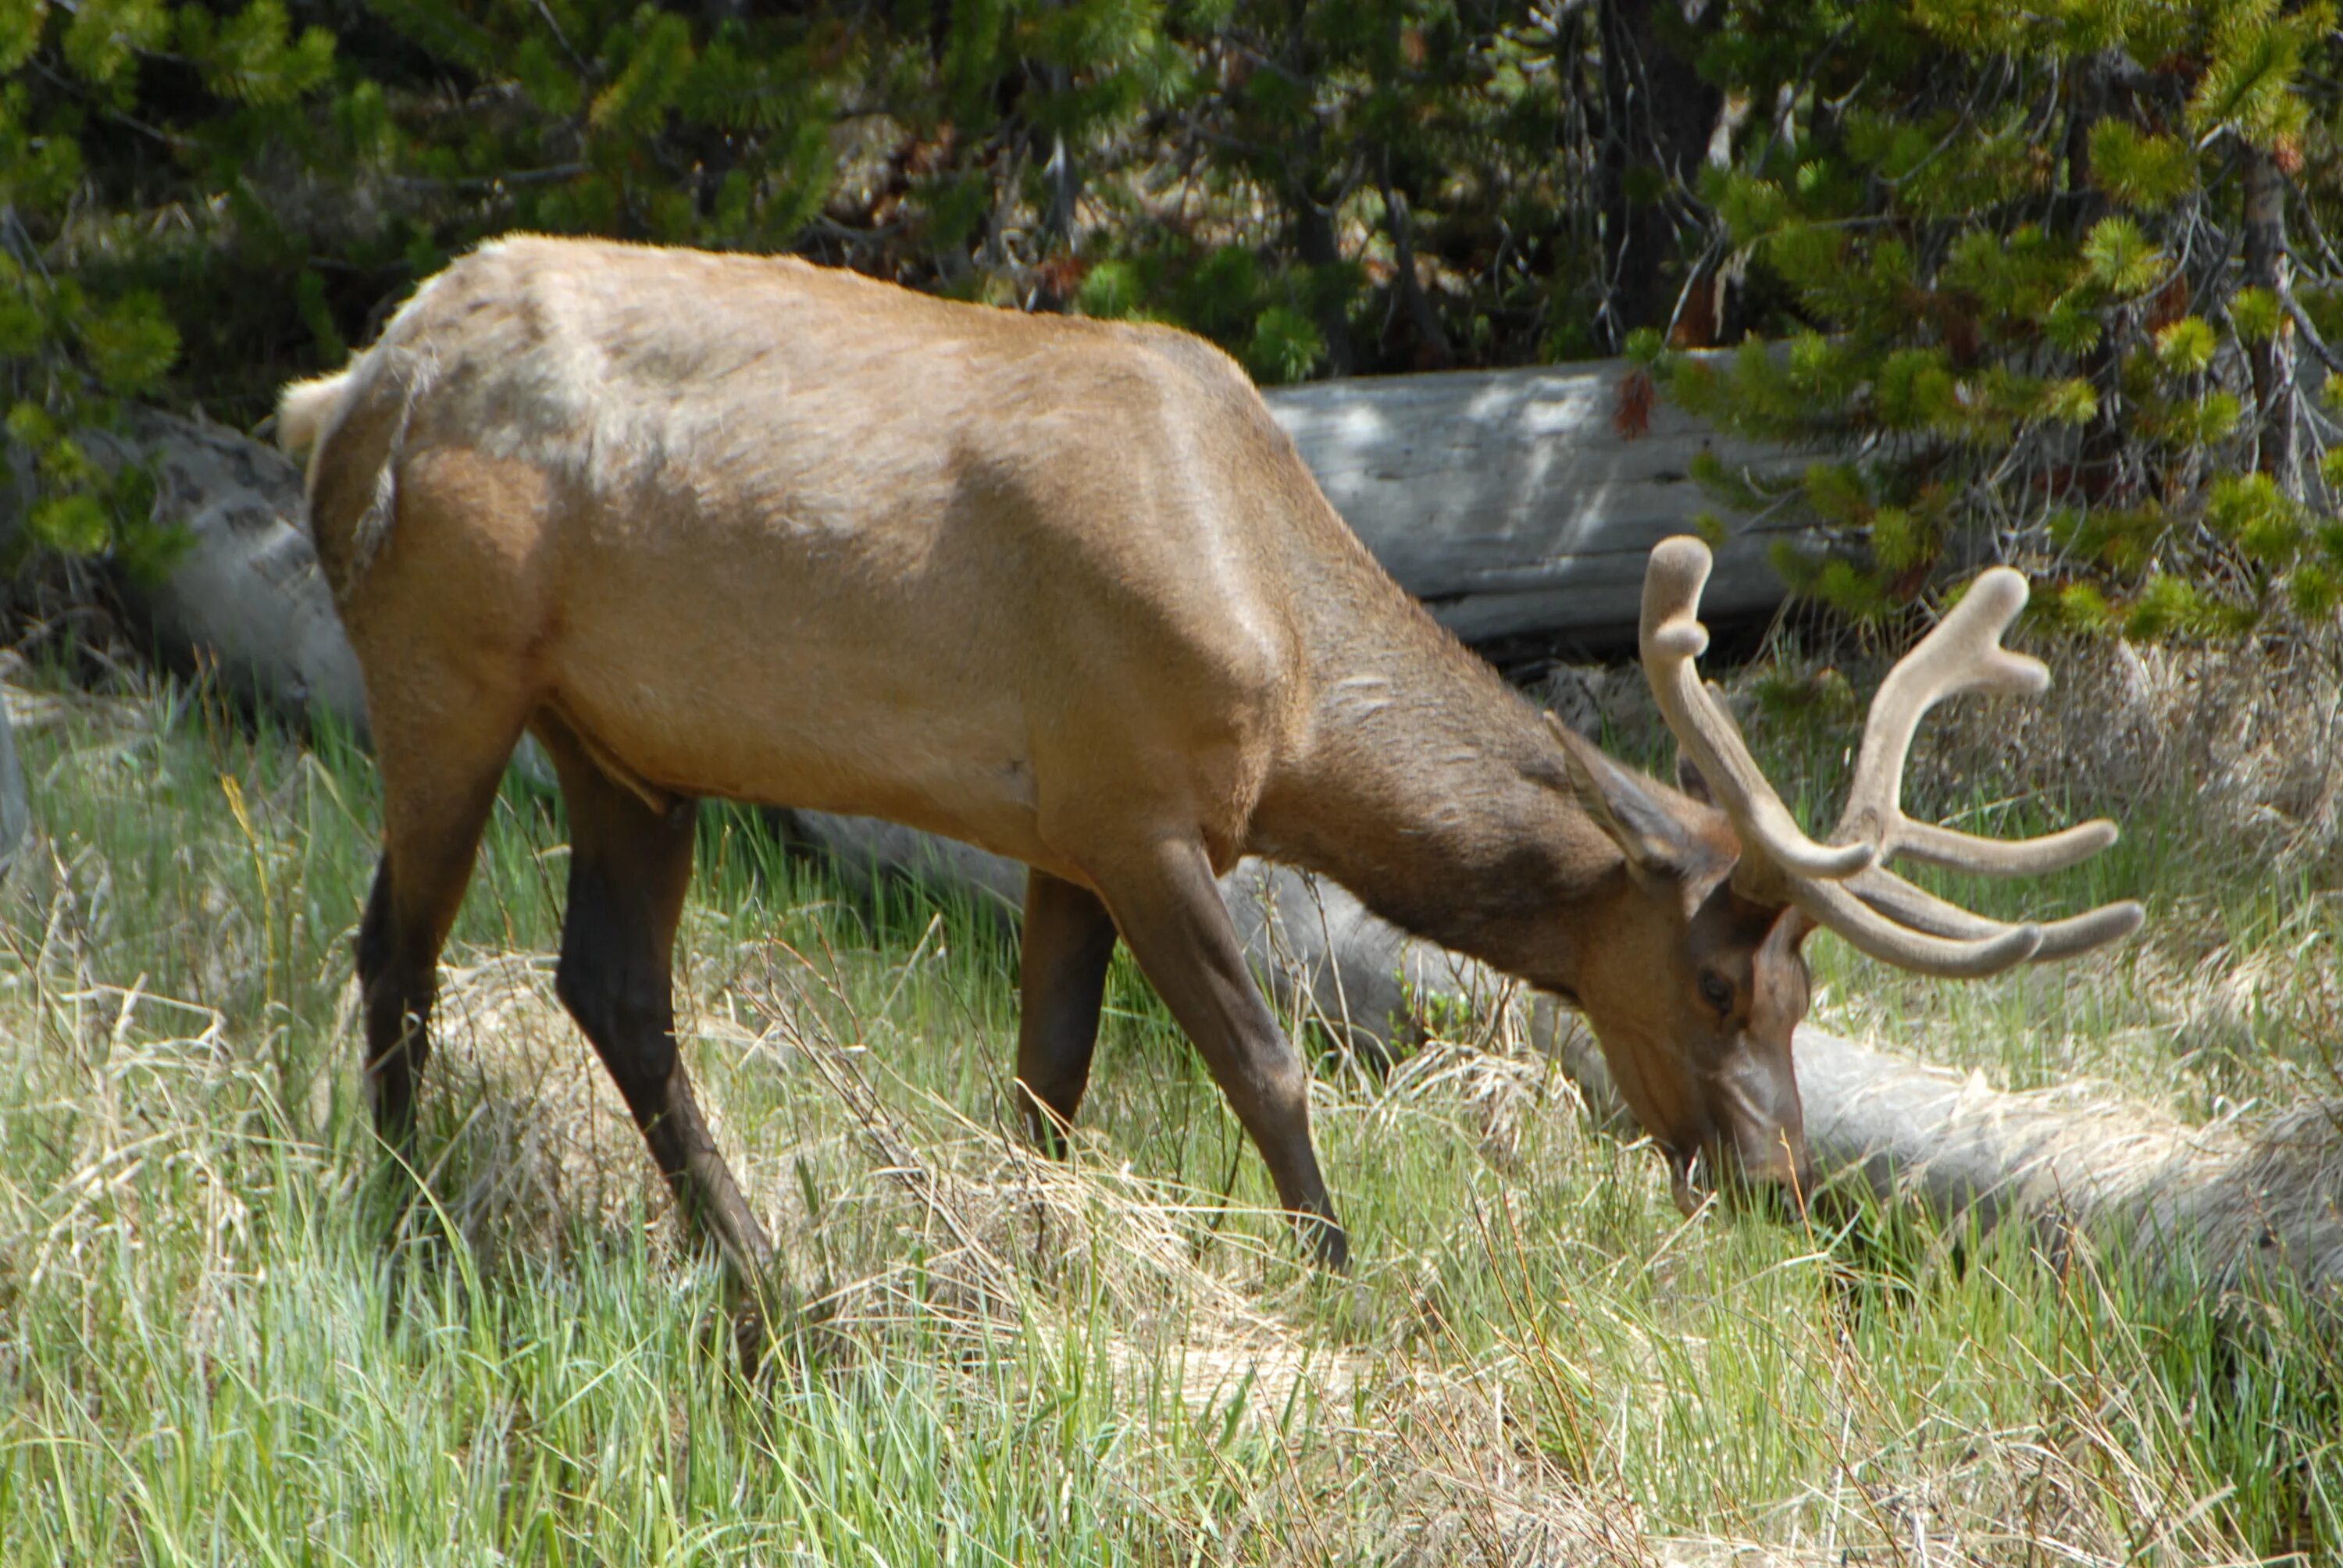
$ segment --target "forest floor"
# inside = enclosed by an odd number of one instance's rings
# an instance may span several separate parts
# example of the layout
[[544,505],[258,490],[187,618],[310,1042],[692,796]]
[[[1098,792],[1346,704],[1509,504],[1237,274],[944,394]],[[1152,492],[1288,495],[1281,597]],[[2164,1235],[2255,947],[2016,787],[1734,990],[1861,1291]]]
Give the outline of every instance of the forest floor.
[[[1224,1102],[1126,957],[1116,960],[1104,1044],[1068,1163],[1029,1154],[1011,1114],[1016,951],[995,914],[905,890],[858,906],[735,810],[708,811],[678,978],[688,1060],[801,1298],[805,1330],[753,1381],[727,1351],[716,1271],[687,1249],[617,1095],[551,994],[566,853],[558,803],[509,783],[447,957],[419,1146],[431,1201],[387,1248],[365,1197],[378,1163],[358,1083],[348,948],[374,859],[379,801],[362,754],[229,723],[182,688],[138,683],[101,698],[19,668],[8,694],[42,830],[0,907],[0,1563],[2215,1563],[2343,1553],[2343,1368],[2316,1312],[2161,1296],[2086,1249],[2046,1260],[2020,1235],[1938,1234],[1914,1215],[1876,1215],[1870,1245],[1792,1224],[1677,1213],[1657,1158],[1597,1130],[1554,1065],[1483,1020],[1377,1079],[1337,1066],[1321,1074],[1314,1122],[1356,1261],[1343,1279],[1303,1268]],[[2120,952],[1970,986],[1916,980],[1817,940],[1815,1023],[2024,1087],[2077,1079],[2189,1120],[2258,1116],[2338,1088],[2337,897],[2308,871],[2273,871],[2180,799],[2141,798],[2107,863],[2054,890],[2065,901],[2143,896],[2151,928]]]

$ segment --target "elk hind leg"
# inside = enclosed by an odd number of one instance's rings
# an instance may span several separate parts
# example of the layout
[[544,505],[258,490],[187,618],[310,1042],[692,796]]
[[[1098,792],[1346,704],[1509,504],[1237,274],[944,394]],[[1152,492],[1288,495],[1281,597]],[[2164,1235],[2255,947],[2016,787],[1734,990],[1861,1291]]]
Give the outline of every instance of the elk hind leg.
[[[519,734],[519,718],[480,701],[441,703],[427,682],[409,678],[395,691],[369,691],[369,701],[384,793],[384,849],[355,944],[366,1035],[366,1078],[377,1135],[411,1165],[417,1083],[427,1055],[438,957],[456,918],[512,746]],[[465,715],[461,722],[447,721],[449,711]]]
[[1064,1156],[1064,1130],[1071,1123],[1084,1092],[1096,1044],[1106,976],[1118,935],[1106,904],[1089,890],[1036,869],[1029,872],[1021,958],[1021,1012],[1017,1066],[1019,1102],[1035,1143],[1052,1157]]
[[558,768],[572,834],[568,896],[556,980],[558,994],[605,1063],[695,1233],[719,1250],[735,1283],[757,1299],[772,1260],[772,1246],[716,1146],[680,1059],[674,1033],[671,973],[674,939],[689,879],[694,839],[694,804],[680,799],[659,809],[603,772],[565,725],[541,719],[537,730]]

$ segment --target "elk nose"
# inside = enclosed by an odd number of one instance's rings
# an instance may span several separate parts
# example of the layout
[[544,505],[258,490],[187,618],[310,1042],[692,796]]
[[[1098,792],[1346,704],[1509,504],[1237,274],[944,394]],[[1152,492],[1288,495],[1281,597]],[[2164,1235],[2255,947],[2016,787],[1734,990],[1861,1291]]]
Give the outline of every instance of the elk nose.
[[1735,1208],[1757,1211],[1777,1218],[1794,1219],[1804,1213],[1814,1191],[1814,1171],[1801,1133],[1777,1127],[1763,1137],[1744,1136],[1725,1140],[1710,1156],[1718,1173],[1720,1194]]

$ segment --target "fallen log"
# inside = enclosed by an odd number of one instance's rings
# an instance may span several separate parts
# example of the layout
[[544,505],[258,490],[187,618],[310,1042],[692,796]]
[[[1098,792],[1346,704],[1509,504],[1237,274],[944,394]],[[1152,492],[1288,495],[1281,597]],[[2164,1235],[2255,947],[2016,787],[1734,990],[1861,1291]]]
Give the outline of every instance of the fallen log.
[[[1222,893],[1249,955],[1286,1014],[1322,1028],[1336,1047],[1380,1063],[1428,1009],[1459,1001],[1485,1013],[1513,987],[1483,966],[1414,939],[1374,917],[1351,893],[1333,883],[1262,860],[1246,859],[1222,879]],[[1021,912],[1026,876],[1023,866],[971,847],[879,819],[794,810],[772,814],[789,842],[820,855],[850,891],[867,898],[885,879],[903,879],[998,910],[1006,923]]]
[[165,654],[191,667],[199,658],[227,690],[300,725],[327,715],[365,738],[364,685],[306,534],[297,526],[302,506],[301,474],[283,455],[224,427],[142,408],[132,413],[121,431],[91,435],[84,444],[101,464],[146,463],[154,472],[157,518],[186,529],[186,548],[167,579],[156,584],[124,583],[124,598]]
[[[1729,466],[1775,477],[1797,466],[1783,449],[1732,441],[1665,400],[1629,416],[1627,435],[1619,428],[1625,360],[1610,360],[1547,367],[1344,379],[1270,390],[1265,397],[1329,498],[1388,571],[1468,643],[1524,635],[1564,636],[1583,647],[1634,642],[1645,557],[1663,538],[1693,530],[1699,514],[1714,505],[1690,475],[1695,457],[1705,451]],[[1789,523],[1745,525],[1719,545],[1716,573],[1703,606],[1713,624],[1771,613],[1783,597],[1768,552]]]
[[1916,1196],[1934,1214],[1974,1217],[1984,1229],[2013,1217],[2026,1220],[2056,1249],[2077,1228],[2128,1238],[2127,1255],[2150,1263],[2157,1274],[2202,1287],[2258,1294],[2280,1280],[2343,1305],[2343,1103],[2307,1102],[2249,1131],[2233,1124],[2199,1127],[2075,1086],[2020,1093],[1994,1091],[1981,1077],[1898,1060],[1821,1030],[1801,1028],[1795,1043],[1809,1139],[1821,1162],[1858,1178],[1878,1194]]
[[[2231,1127],[2199,1129],[2073,1089],[2016,1095],[1992,1090],[1980,1080],[1902,1060],[1815,1029],[1801,1029],[1796,1044],[1809,1143],[1821,1179],[1918,1202],[1941,1218],[1992,1224],[2020,1217],[2058,1240],[2085,1228],[2129,1231],[2145,1240],[2132,1252],[2154,1268],[2220,1289],[2252,1289],[2274,1275],[2324,1295],[2343,1292],[2343,1107],[2306,1106],[2250,1134]],[[159,472],[158,505],[193,533],[186,568],[137,598],[157,639],[184,660],[202,650],[219,672],[267,707],[307,723],[329,716],[363,736],[362,690],[305,537],[290,525],[300,505],[297,476],[278,455],[223,429],[147,415],[133,430]],[[1373,917],[1343,890],[1285,869],[1248,860],[1222,882],[1250,953],[1289,1016],[1322,1025],[1337,1044],[1364,1055],[1383,1052],[1445,1001],[1487,1012],[1518,1003],[1518,989],[1475,963],[1414,940]],[[850,886],[902,875],[1011,913],[1022,898],[1022,868],[968,847],[869,819],[788,811],[779,819],[796,842],[828,855]],[[1523,1019],[1532,1042],[1555,1057],[1597,1110],[1615,1102],[1598,1051],[1569,1015],[1540,998]]]
[[[1733,467],[1778,477],[1798,462],[1783,449],[1730,440],[1668,402],[1654,403],[1618,428],[1624,359],[1546,367],[1343,379],[1268,390],[1267,402],[1335,506],[1386,568],[1467,642],[1561,637],[1584,646],[1633,642],[1644,556],[1664,537],[1691,530],[1710,503],[1690,472],[1704,451]],[[239,582],[201,549],[177,571],[183,585],[156,608],[187,618],[188,630],[216,633],[256,599],[277,598],[287,617],[283,668],[228,671],[246,683],[263,677],[337,694],[357,671],[320,633],[309,600],[277,591],[299,568],[297,550],[264,538],[270,516],[291,517],[298,485],[259,447],[223,429],[141,409],[120,435],[91,437],[93,456],[108,462],[144,453],[160,460],[165,516],[205,516],[205,529],[240,537],[256,582]],[[1704,610],[1716,625],[1771,614],[1784,593],[1768,552],[1792,523],[1747,525],[1722,542]]]

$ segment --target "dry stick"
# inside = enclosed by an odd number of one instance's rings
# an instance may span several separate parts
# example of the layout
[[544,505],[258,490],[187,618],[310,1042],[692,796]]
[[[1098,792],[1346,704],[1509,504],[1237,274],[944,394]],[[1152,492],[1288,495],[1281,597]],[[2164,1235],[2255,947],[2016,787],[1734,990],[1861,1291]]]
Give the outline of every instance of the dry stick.
[[[795,1010],[783,996],[770,994],[765,999],[784,1040],[815,1069],[863,1130],[880,1170],[914,1197],[946,1229],[976,1270],[984,1291],[997,1302],[1017,1299],[1012,1271],[963,1221],[955,1195],[946,1191],[947,1179],[922,1161],[900,1135],[888,1109],[844,1048],[809,1037],[796,1022]],[[794,948],[777,940],[776,945],[810,973],[822,973]],[[837,990],[834,979],[825,981]]]

